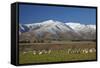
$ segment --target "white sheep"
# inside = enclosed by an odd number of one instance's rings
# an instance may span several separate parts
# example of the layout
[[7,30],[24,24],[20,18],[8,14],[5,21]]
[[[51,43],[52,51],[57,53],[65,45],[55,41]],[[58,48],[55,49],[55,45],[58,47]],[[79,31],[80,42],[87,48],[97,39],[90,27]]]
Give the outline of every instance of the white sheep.
[[96,52],[95,48],[92,48],[90,49],[89,50],[90,53]]
[[41,55],[43,52],[41,51],[37,54]]
[[51,52],[51,50],[49,50],[48,53],[49,55]]
[[24,51],[23,54],[26,54],[28,52]]
[[36,51],[31,52],[34,54],[32,55],[36,55]]
[[42,52],[46,54],[48,52],[46,50],[42,50]]
[[71,51],[71,49],[68,49],[67,52],[69,55]]
[[82,52],[84,53],[88,53],[89,52],[88,49],[83,49]]

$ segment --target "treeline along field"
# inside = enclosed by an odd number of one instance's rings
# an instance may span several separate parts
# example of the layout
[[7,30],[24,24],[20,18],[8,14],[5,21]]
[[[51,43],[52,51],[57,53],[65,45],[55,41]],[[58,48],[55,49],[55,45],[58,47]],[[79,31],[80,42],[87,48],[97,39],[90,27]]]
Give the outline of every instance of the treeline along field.
[[35,63],[50,62],[54,62],[58,61],[56,62],[63,61],[68,61],[83,60],[95,60],[96,58],[96,42],[90,41],[82,41],[76,42],[78,41],[72,42],[73,41],[63,42],[65,41],[61,42],[59,42],[55,41],[57,42],[47,43],[19,43],[19,55],[20,53],[19,58],[19,62],[20,64],[27,63]]
[[60,49],[73,48],[95,48],[96,47],[96,43],[94,42],[85,42],[87,41],[81,42],[82,41],[78,42],[61,42],[47,43],[19,43],[19,48],[21,51],[25,49],[29,49],[27,48],[31,49],[35,49],[37,50],[44,49],[55,49],[53,50]]

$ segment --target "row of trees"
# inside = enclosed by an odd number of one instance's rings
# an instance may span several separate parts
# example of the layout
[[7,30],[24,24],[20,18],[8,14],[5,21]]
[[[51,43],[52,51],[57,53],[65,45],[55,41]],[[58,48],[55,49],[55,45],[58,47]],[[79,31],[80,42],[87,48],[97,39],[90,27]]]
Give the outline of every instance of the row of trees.
[[43,43],[47,42],[50,43],[52,41],[48,40],[19,40],[19,43]]

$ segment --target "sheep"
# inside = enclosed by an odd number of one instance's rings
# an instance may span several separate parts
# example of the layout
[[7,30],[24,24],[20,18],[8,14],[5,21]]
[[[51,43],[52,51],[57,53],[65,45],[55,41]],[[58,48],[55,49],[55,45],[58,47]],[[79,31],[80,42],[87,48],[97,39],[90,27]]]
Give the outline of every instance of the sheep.
[[49,55],[51,52],[51,50],[49,50],[48,53]]
[[77,54],[81,53],[80,52],[80,50],[78,49],[74,49],[72,52],[72,53]]
[[94,48],[91,49],[95,52],[96,52],[96,49]]
[[50,54],[51,52],[51,50],[43,50],[41,51],[45,54]]
[[68,49],[67,53],[70,54],[71,50],[72,49]]
[[23,55],[27,53],[25,50],[23,53]]
[[67,52],[69,54],[76,53],[76,55],[79,51],[76,49],[68,49]]
[[82,53],[88,53],[89,52],[88,49],[84,49],[83,48]]
[[36,51],[35,50],[32,52],[34,56],[35,54],[36,56]]
[[96,52],[95,48],[92,48],[90,49],[89,50],[90,53]]
[[38,54],[40,55],[43,54],[42,50],[41,52],[40,50]]
[[42,50],[42,52],[46,54],[48,52],[46,50]]
[[91,49],[88,50],[90,51],[88,52],[93,53],[93,50]]

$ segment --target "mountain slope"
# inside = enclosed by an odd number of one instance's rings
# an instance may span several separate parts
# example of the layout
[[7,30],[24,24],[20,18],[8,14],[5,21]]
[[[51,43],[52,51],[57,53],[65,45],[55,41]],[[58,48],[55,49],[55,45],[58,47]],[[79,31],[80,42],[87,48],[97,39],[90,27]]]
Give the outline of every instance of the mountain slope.
[[89,40],[93,40],[97,37],[95,37],[96,35],[95,30],[96,32],[96,26],[94,25],[86,25],[78,23],[65,23],[53,20],[46,20],[48,21],[44,21],[40,23],[25,24],[20,25],[22,24],[19,25],[19,31],[20,35],[25,37],[26,35],[26,40],[28,38],[29,39],[30,38],[41,39],[45,39],[60,40],[83,40],[81,39]]
[[73,29],[75,30],[73,31],[77,31],[77,32],[81,34],[79,35],[82,35],[84,39],[96,39],[96,26],[94,25],[86,25],[78,23],[65,23]]

